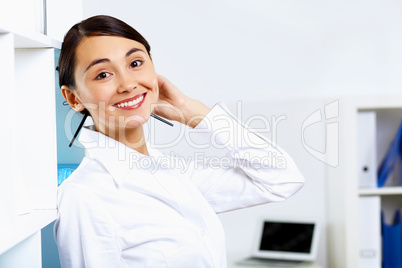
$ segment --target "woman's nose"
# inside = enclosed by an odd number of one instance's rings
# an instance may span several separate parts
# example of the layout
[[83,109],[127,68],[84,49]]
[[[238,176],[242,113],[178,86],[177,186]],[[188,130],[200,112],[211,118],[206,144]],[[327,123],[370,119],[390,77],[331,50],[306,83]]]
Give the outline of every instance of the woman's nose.
[[121,93],[126,92],[130,92],[136,88],[137,87],[137,83],[136,79],[133,74],[126,71],[127,72],[122,72],[120,75],[120,82],[118,88],[118,92]]

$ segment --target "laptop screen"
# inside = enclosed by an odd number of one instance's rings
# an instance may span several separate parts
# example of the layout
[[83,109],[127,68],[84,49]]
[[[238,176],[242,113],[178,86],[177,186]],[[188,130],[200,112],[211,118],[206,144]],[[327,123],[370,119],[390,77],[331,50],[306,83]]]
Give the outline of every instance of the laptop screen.
[[311,253],[314,229],[315,224],[311,223],[300,223],[282,222],[278,222],[264,221],[260,244],[260,250],[265,251],[278,251],[282,252],[303,253]]

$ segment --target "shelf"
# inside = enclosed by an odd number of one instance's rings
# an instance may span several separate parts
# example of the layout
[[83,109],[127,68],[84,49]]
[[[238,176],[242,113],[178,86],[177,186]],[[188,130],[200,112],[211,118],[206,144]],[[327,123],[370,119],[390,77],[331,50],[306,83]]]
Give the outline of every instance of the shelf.
[[387,195],[402,195],[402,187],[384,187],[382,188],[375,188],[359,189],[359,195],[362,196],[368,196]]
[[17,31],[0,27],[0,34],[10,33],[14,34],[15,38],[15,42],[14,47],[17,48],[56,48],[60,49],[61,47],[61,42],[50,37],[37,32],[23,31]]
[[370,110],[394,109],[400,110],[402,108],[401,106],[402,96],[397,96],[393,95],[389,96],[383,95],[379,95],[377,96],[368,97],[362,98],[358,97],[354,98],[350,98],[347,100],[350,100],[354,105],[354,107],[361,111]]
[[51,209],[49,210],[35,210],[30,213],[18,216],[15,221],[14,227],[10,230],[1,234],[0,249],[0,255],[6,251],[19,243],[25,239],[49,224],[55,220],[57,215],[57,209]]

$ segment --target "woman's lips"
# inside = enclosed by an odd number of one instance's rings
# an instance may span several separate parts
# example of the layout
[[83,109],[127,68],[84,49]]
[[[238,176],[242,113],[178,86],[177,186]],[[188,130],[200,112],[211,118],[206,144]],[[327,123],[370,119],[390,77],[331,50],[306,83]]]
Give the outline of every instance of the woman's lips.
[[148,94],[145,92],[141,94],[139,94],[131,98],[129,98],[114,104],[113,106],[120,109],[127,110],[135,109],[139,107],[144,102],[146,94]]

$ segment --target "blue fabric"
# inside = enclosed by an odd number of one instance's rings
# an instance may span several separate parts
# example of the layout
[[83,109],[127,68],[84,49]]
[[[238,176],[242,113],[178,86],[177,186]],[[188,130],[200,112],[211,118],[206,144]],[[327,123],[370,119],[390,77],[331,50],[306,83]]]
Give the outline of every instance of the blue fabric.
[[386,224],[384,218],[384,213],[381,214],[382,220],[382,234],[383,238],[382,242],[383,256],[383,263],[382,268],[398,268],[402,267],[402,243],[401,224],[400,211],[398,210],[395,214],[394,222],[390,225]]

